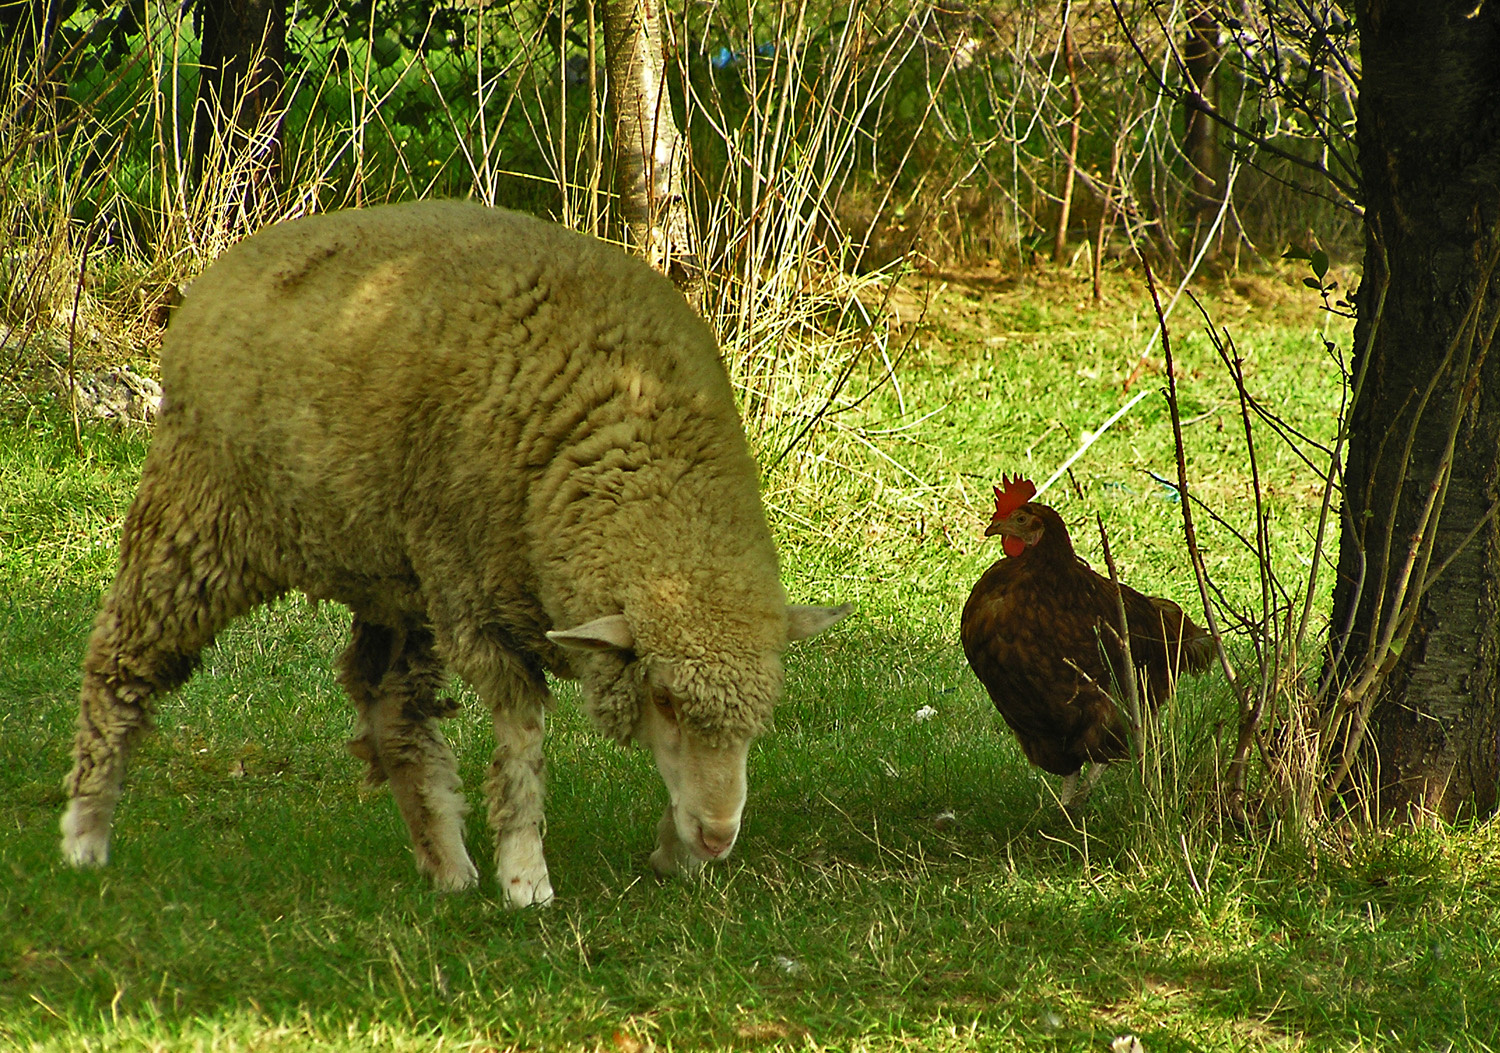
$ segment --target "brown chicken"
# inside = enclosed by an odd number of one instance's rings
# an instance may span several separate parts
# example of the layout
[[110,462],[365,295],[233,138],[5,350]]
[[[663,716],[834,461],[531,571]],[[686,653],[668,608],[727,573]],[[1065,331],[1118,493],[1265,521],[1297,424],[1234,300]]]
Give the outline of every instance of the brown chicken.
[[[1037,489],[1030,480],[1005,478],[1004,489],[995,488],[996,510],[985,536],[1001,535],[1006,555],[990,567],[973,588],[961,616],[961,638],[968,661],[1033,765],[1065,777],[1061,797],[1064,808],[1083,802],[1110,760],[1129,755],[1127,724],[1117,700],[1124,664],[1115,586],[1076,556],[1065,524],[1053,508],[1030,501]],[[1146,705],[1158,706],[1173,693],[1178,673],[1206,671],[1213,656],[1212,638],[1169,599],[1147,596],[1121,584],[1133,661]],[[1087,779],[1080,788],[1080,772],[1085,763],[1091,764]]]

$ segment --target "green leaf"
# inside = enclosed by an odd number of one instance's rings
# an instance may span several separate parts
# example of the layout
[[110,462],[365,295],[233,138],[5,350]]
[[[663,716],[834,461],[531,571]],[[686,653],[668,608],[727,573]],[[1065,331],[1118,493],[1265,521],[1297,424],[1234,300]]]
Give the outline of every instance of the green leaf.
[[1329,265],[1329,258],[1326,252],[1322,249],[1318,249],[1313,251],[1309,258],[1311,268],[1320,281],[1321,281],[1328,271]]
[[401,45],[396,41],[385,35],[378,35],[371,38],[371,52],[376,65],[382,68],[387,68],[396,64],[401,59]]

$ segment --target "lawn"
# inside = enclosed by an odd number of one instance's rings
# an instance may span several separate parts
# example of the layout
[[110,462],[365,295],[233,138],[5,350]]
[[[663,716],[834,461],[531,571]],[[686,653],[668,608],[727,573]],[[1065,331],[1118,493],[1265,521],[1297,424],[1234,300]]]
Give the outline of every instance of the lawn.
[[[694,884],[658,883],[645,863],[665,793],[649,759],[593,735],[566,683],[549,728],[548,856],[559,898],[549,909],[507,913],[491,876],[473,894],[439,895],[423,886],[388,794],[359,787],[360,765],[341,748],[354,722],[329,669],[349,622],[342,608],[287,599],[226,631],[192,683],[161,705],[157,732],[134,757],[109,868],[80,874],[61,864],[57,835],[82,648],[147,444],[145,434],[86,426],[80,456],[65,415],[42,398],[0,423],[0,1013],[0,1048],[33,1050],[503,1050],[507,1049],[1100,1050],[1133,1033],[1147,1050],[1500,1050],[1500,832],[1495,825],[1422,832],[1230,826],[1212,806],[1234,704],[1217,673],[1184,687],[1162,733],[1164,779],[1149,801],[1140,774],[1116,765],[1077,821],[1055,807],[1056,780],[1029,767],[967,667],[957,643],[958,615],[971,583],[999,552],[980,536],[1001,471],[1046,478],[1142,386],[1151,390],[1044,495],[1068,520],[1081,554],[1099,566],[1098,514],[1127,581],[1201,609],[1184,551],[1177,494],[1151,476],[1176,476],[1159,346],[1129,388],[1155,320],[1136,276],[1113,275],[1100,306],[1072,273],[980,271],[910,282],[896,380],[829,424],[764,480],[788,589],[796,601],[858,603],[858,615],[788,653],[788,689],[772,730],[751,752],[751,799],[735,855]],[[1323,338],[1349,346],[1288,274],[1205,285],[1200,295],[1243,354],[1256,396],[1318,441],[1333,434],[1341,385]],[[1238,404],[1195,309],[1183,300],[1172,319],[1193,491],[1241,529],[1249,522],[1251,487]],[[1319,480],[1307,463],[1261,430],[1257,452],[1279,566],[1291,582],[1311,565]],[[1259,602],[1254,564],[1226,530],[1204,525],[1206,560],[1235,604]],[[447,726],[473,801],[492,745],[475,707]],[[480,807],[469,816],[469,843],[483,872],[492,857]]]

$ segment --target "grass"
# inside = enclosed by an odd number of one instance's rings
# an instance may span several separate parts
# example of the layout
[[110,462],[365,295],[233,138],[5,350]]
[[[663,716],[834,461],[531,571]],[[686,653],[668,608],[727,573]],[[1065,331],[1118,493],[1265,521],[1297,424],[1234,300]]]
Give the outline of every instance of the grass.
[[[234,625],[187,688],[162,704],[157,731],[135,757],[109,868],[80,874],[61,865],[57,835],[81,650],[146,445],[142,434],[89,429],[79,458],[65,414],[40,408],[0,426],[0,1049],[45,1050],[495,1050],[500,1049],[1101,1050],[1131,1032],[1150,1050],[1500,1050],[1500,831],[1493,825],[1438,831],[1320,831],[1306,839],[1223,826],[1207,806],[1228,697],[1213,677],[1186,687],[1164,730],[1174,788],[1151,812],[1128,765],[1111,772],[1075,826],[1052,803],[1055,781],[1028,767],[965,664],[956,642],[957,615],[970,584],[995,553],[978,535],[1000,470],[1046,475],[1113,411],[1149,330],[1140,293],[1121,277],[1098,309],[1067,273],[1012,286],[981,275],[940,284],[898,376],[767,478],[767,493],[795,599],[859,602],[860,616],[790,653],[788,693],[773,730],[751,753],[751,801],[735,856],[695,885],[657,883],[645,863],[664,793],[648,758],[593,736],[565,685],[549,733],[548,854],[560,899],[548,910],[508,914],[491,880],[468,896],[435,895],[418,878],[388,794],[358,787],[359,765],[339,748],[353,722],[329,670],[348,622],[341,608],[286,601]],[[1099,563],[1093,515],[1103,515],[1124,574],[1136,586],[1191,600],[1176,508],[1143,469],[1169,475],[1169,428],[1154,394],[1100,440],[1053,494],[1085,555]],[[1207,291],[1250,358],[1261,395],[1324,435],[1337,397],[1309,309],[1268,278]],[[1233,406],[1206,344],[1182,326],[1179,349],[1194,483],[1229,514],[1243,507],[1247,475]],[[1286,560],[1308,559],[1309,477],[1294,457],[1268,446],[1263,461]],[[472,711],[447,725],[475,801],[490,738]],[[1212,534],[1209,555],[1232,596],[1253,595],[1249,557]],[[468,834],[482,871],[492,858],[477,807]]]

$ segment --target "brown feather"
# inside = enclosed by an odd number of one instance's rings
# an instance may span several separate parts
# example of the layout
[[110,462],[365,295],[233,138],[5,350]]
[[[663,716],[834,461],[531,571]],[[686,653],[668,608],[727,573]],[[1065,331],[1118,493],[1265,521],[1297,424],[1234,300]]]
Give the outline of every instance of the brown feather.
[[[1114,699],[1125,663],[1120,637],[1115,586],[1077,557],[1061,517],[1049,506],[1028,502],[1005,517],[997,516],[987,533],[1027,538],[1025,551],[995,562],[974,586],[961,616],[961,637],[968,661],[1032,763],[1053,774],[1071,775],[1086,762],[1104,762],[1128,755],[1127,729]],[[1147,704],[1154,707],[1170,698],[1179,673],[1207,670],[1213,653],[1211,637],[1169,599],[1146,596],[1122,584],[1133,663],[1142,676]]]

